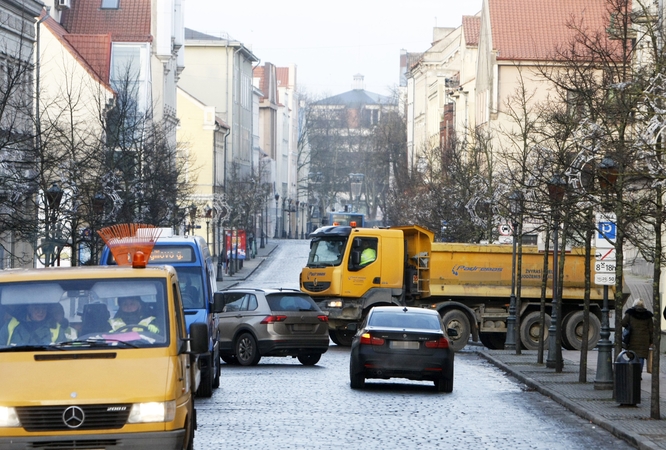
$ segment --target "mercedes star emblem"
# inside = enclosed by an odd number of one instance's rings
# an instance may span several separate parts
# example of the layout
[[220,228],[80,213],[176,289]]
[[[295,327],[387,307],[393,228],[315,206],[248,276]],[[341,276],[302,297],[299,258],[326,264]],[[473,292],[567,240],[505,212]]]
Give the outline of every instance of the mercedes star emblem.
[[69,406],[63,413],[62,418],[65,425],[70,428],[74,429],[79,427],[83,424],[85,417],[85,413],[80,407],[76,406]]

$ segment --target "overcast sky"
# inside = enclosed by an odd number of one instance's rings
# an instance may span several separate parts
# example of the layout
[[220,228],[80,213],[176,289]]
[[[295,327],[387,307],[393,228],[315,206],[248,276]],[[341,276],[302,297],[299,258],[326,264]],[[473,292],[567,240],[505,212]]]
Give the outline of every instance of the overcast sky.
[[299,90],[317,97],[336,95],[352,89],[353,75],[360,74],[364,75],[365,90],[384,95],[389,94],[389,88],[398,84],[400,49],[410,52],[422,52],[428,49],[432,41],[433,27],[457,27],[461,25],[463,15],[474,15],[480,11],[482,0],[337,0],[330,2],[307,0],[258,0],[248,1],[198,0],[184,0],[185,27],[216,36],[225,33],[244,44],[261,60],[260,64],[270,62],[277,66],[297,65],[297,82]]

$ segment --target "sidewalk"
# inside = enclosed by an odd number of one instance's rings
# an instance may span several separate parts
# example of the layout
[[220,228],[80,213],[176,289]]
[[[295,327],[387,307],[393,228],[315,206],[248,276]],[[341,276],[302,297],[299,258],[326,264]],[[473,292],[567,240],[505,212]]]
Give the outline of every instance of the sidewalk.
[[587,383],[579,383],[579,364],[580,352],[563,350],[564,367],[562,373],[556,373],[554,369],[547,368],[545,363],[548,353],[544,351],[544,364],[537,364],[537,351],[522,350],[522,355],[516,355],[514,350],[489,350],[481,346],[473,348],[478,354],[531,388],[551,398],[576,414],[603,428],[640,449],[666,449],[666,372],[666,354],[660,354],[660,412],[662,420],[650,420],[651,390],[652,375],[644,371],[642,375],[640,403],[636,406],[620,405],[613,401],[613,390],[594,390],[594,383],[597,366],[597,350],[588,351]]
[[269,239],[264,248],[259,248],[259,243],[257,246],[257,253],[255,258],[249,259],[243,261],[243,267],[232,275],[223,274],[223,281],[217,281],[217,288],[220,290],[235,286],[235,285],[249,277],[277,247],[279,244],[277,239]]

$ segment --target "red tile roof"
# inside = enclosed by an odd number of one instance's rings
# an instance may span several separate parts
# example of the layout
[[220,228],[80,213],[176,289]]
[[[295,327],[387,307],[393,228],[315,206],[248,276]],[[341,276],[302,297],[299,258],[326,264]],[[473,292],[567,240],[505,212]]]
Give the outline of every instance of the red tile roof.
[[263,94],[260,100],[263,100],[267,98],[268,90],[267,92],[266,85],[265,70],[264,66],[258,66],[253,69],[253,77],[259,79],[259,83],[258,88]]
[[276,67],[276,73],[277,83],[278,87],[288,87],[289,85],[289,68],[287,67]]
[[462,21],[463,31],[466,43],[466,45],[473,46],[478,46],[479,41],[480,29],[480,16],[463,16]]
[[111,51],[111,35],[92,35],[71,34],[63,36],[78,52],[85,60],[94,71],[98,77],[107,83],[109,82]]
[[81,36],[81,37],[69,35],[64,28],[51,17],[49,17],[43,23],[82,66],[87,71],[99,82],[111,91],[109,83],[109,71],[111,48],[110,35]]
[[101,0],[72,0],[72,8],[63,11],[61,22],[63,26],[69,33],[86,35],[99,34],[110,34],[113,42],[152,42],[151,31],[151,0],[120,0],[119,9],[101,9]]
[[493,48],[499,52],[497,60],[541,60],[556,59],[557,49],[566,45],[578,33],[567,26],[571,21],[580,22],[590,36],[599,31],[604,31],[608,24],[607,0],[487,0],[490,17]]

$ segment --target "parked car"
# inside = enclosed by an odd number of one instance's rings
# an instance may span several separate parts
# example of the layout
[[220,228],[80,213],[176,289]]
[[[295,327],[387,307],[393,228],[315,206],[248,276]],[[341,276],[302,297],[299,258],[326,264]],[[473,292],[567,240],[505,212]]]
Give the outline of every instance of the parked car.
[[452,392],[454,373],[454,354],[447,335],[453,336],[457,333],[453,328],[445,331],[438,311],[421,308],[393,306],[373,307],[352,339],[350,362],[350,383],[352,389],[364,388],[366,378],[388,379],[393,378],[405,378],[413,380],[432,380],[439,392]]
[[288,289],[242,289],[236,288],[217,292],[214,297],[215,310],[218,314],[218,329],[219,351],[222,360],[229,364],[237,363],[244,366],[257,365],[262,356],[295,356],[304,365],[315,365],[329,348],[328,317],[308,295],[298,290]]

